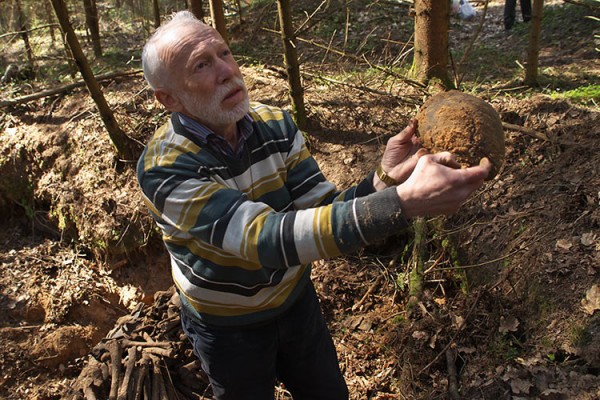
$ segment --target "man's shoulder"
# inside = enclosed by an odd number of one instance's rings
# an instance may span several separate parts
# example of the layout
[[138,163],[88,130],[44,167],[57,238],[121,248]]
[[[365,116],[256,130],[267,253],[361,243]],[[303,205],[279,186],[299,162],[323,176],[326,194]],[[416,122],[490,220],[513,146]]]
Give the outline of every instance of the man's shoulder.
[[281,109],[281,108],[264,104],[257,102],[250,102],[250,108],[249,113],[254,122],[261,121],[265,122],[272,121],[280,121],[286,119],[286,112]]
[[192,157],[197,157],[201,151],[201,147],[184,135],[180,134],[176,126],[174,126],[173,119],[169,118],[166,122],[158,127],[147,143],[140,157],[139,165],[143,165],[143,169],[146,170],[155,167],[162,167],[169,166],[176,162],[180,164],[186,164],[183,160]]
[[298,129],[295,124],[289,113],[279,107],[271,106],[256,102],[252,102],[250,105],[250,109],[249,114],[255,126],[260,130],[265,126],[265,130],[278,137],[282,135],[288,139],[293,139]]

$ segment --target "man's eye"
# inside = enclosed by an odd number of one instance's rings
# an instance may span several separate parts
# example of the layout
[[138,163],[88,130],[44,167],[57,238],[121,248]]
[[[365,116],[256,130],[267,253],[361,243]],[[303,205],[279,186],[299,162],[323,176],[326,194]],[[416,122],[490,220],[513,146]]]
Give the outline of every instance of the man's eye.
[[207,63],[205,62],[200,62],[202,63],[198,63],[196,68],[198,69],[202,69],[207,66]]
[[222,54],[223,56],[227,56],[231,55],[231,52],[228,48],[227,50],[223,50]]

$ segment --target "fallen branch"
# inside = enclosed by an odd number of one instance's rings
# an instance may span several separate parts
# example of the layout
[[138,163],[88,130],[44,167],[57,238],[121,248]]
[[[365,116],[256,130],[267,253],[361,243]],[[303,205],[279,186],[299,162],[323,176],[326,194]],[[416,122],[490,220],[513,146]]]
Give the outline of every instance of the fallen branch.
[[517,125],[504,122],[502,122],[503,128],[524,133],[535,138],[540,139],[546,141],[550,141],[550,139],[543,133],[533,130]]
[[165,400],[193,398],[201,398],[197,393],[206,393],[209,389],[209,382],[201,368],[199,360],[193,355],[190,342],[177,333],[173,335],[173,324],[179,323],[179,310],[180,304],[174,288],[157,295],[152,307],[142,306],[117,322],[117,326],[94,348],[87,364],[77,380],[72,386],[73,394],[69,400],[99,399],[130,400]]
[[143,392],[144,382],[148,373],[149,368],[148,359],[142,358],[140,362],[141,366],[138,371],[138,375],[136,377],[134,387],[134,391],[132,399],[136,400],[140,400],[142,396]]
[[133,374],[137,357],[137,347],[129,347],[128,352],[125,373],[118,392],[117,400],[127,400],[129,393],[128,389],[129,387],[129,383]]
[[49,27],[59,27],[59,24],[53,23],[49,24],[48,24],[27,29],[18,31],[8,32],[0,35],[0,39],[8,36],[16,36],[21,34],[33,32],[33,31],[46,28]]
[[92,387],[90,386],[88,386],[88,387],[84,389],[84,395],[86,400],[97,400],[97,397]]
[[148,347],[143,349],[143,353],[145,354],[149,354],[166,357],[169,358],[174,357],[175,354],[173,350],[169,348],[169,349],[154,347]]
[[358,90],[378,95],[390,97],[400,102],[413,105],[418,105],[422,104],[421,98],[413,98],[406,96],[398,96],[391,93],[373,89],[367,86],[357,85],[341,81],[331,78],[319,75],[312,74],[307,72],[302,72],[302,75],[315,79],[320,79],[325,81],[331,83],[348,87]]
[[448,375],[448,392],[451,398],[455,400],[460,399],[460,396],[458,390],[458,377],[456,367],[456,361],[457,353],[455,348],[451,346],[446,352],[446,356]]
[[126,340],[122,340],[122,345],[125,347],[140,347],[144,348],[145,347],[154,347],[167,348],[171,346],[173,344],[170,342],[164,342],[166,341],[161,342],[149,341],[145,342],[141,341],[137,341],[125,339]]
[[109,396],[109,400],[116,400],[118,395],[119,386],[121,371],[121,346],[119,340],[112,340],[107,346],[110,355],[111,363],[111,383]]
[[597,0],[564,0],[565,3],[569,3],[574,5],[587,7],[589,9],[595,11],[599,9],[600,9],[600,5],[599,5]]
[[[425,94],[427,94],[426,85],[423,84],[414,80],[409,79],[394,72],[392,69],[381,66],[377,64],[373,64],[368,61],[364,55],[362,57],[334,48],[329,45],[327,46],[311,40],[305,39],[300,37],[296,37],[296,40],[336,54],[353,60],[361,63],[366,62],[369,66],[397,79],[416,88],[421,90]],[[280,32],[278,31],[266,28],[262,28],[264,31],[275,34],[280,34]]]
[[376,279],[374,283],[370,286],[366,292],[359,301],[352,306],[352,311],[359,309],[366,300],[371,293],[378,287],[380,283],[383,278],[383,275],[379,275]]
[[[6,107],[25,103],[42,98],[58,94],[67,93],[76,88],[85,86],[84,80],[80,81],[58,87],[40,92],[7,100],[0,100],[0,107]],[[103,81],[113,79],[119,77],[139,74],[142,70],[136,70],[134,71],[109,73],[96,76],[97,81]]]

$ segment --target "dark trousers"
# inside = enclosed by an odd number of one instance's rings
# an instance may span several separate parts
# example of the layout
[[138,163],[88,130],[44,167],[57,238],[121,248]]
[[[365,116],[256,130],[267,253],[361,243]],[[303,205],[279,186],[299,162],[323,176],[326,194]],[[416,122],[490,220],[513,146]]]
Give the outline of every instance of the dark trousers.
[[[516,16],[516,0],[505,0],[504,13],[504,21],[505,29],[511,29],[515,22]],[[532,9],[531,0],[520,0],[521,11],[523,19],[523,21],[528,22],[531,18],[532,13]]]
[[301,297],[285,314],[272,321],[251,327],[222,327],[208,326],[190,318],[182,312],[182,326],[211,382],[216,399],[245,399],[268,400],[274,399],[274,387],[278,378],[290,392],[295,400],[309,399],[348,400],[348,389],[339,368],[336,351],[332,339],[325,323],[314,287],[311,282]]

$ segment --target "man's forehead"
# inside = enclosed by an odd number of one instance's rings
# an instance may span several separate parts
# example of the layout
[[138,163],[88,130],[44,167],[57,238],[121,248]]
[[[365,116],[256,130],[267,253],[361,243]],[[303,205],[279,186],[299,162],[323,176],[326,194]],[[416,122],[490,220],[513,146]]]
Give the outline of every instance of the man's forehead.
[[164,53],[171,53],[169,57],[176,57],[183,54],[188,54],[199,47],[202,47],[202,44],[206,44],[206,46],[224,43],[218,32],[208,25],[189,25],[170,30],[164,34],[160,41]]
[[177,40],[187,36],[194,36],[200,38],[207,38],[211,37],[218,36],[218,32],[209,25],[201,24],[189,24],[185,25],[181,25],[173,27],[164,33],[163,35],[166,40]]

